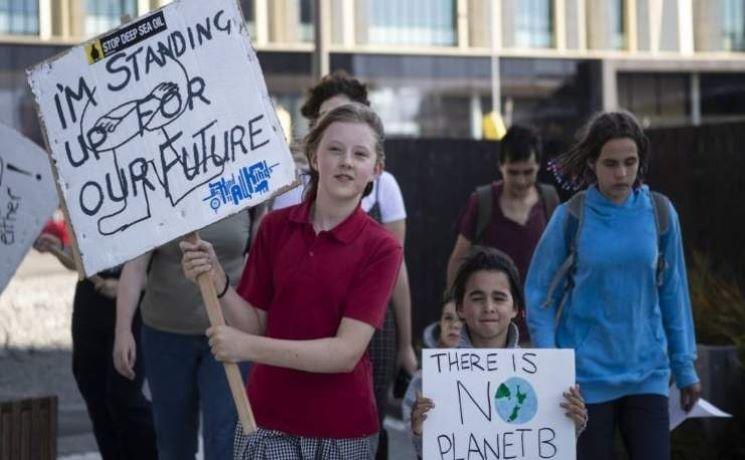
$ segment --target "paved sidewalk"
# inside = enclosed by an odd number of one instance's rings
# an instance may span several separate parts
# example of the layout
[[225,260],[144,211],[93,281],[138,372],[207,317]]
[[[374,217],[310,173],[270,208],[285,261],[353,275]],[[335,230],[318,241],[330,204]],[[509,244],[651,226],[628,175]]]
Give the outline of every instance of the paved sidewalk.
[[0,387],[0,398],[8,400],[35,396],[56,395],[58,399],[58,454],[63,456],[75,453],[95,451],[96,447],[85,406],[72,376],[71,331],[72,301],[77,274],[61,267],[54,257],[31,251],[18,269],[15,276],[0,296]]
[[[390,445],[389,452],[389,460],[404,460],[415,459],[415,453],[404,427],[403,423],[399,420],[391,417],[387,417],[384,424],[389,434]],[[101,456],[96,452],[83,452],[70,455],[63,455],[58,458],[61,460],[101,460]],[[200,452],[196,455],[196,460],[203,460],[203,456],[201,450],[201,437],[200,439]]]

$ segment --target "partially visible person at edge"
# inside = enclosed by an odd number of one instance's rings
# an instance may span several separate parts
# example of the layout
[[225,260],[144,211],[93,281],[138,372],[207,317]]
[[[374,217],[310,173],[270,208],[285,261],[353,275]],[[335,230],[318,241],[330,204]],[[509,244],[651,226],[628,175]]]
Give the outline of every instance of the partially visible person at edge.
[[[144,460],[157,459],[156,444],[151,405],[142,392],[143,376],[140,365],[137,378],[133,380],[126,379],[115,371],[111,358],[114,340],[116,310],[115,300],[120,268],[116,267],[77,282],[73,301],[72,324],[72,373],[87,409],[100,455],[103,460]],[[69,244],[69,236],[63,219],[49,221],[34,244],[34,248],[42,253],[52,253],[67,269],[76,270]],[[134,334],[139,331],[140,318],[136,314],[131,325]]]
[[[681,389],[681,405],[689,411],[699,398],[701,387],[694,367],[696,348],[679,220],[673,205],[664,198],[665,209],[656,212],[652,191],[643,182],[649,159],[648,141],[637,119],[629,112],[608,112],[595,115],[580,132],[577,143],[557,160],[552,168],[564,183],[575,188],[585,188],[581,218],[573,217],[567,202],[557,208],[536,249],[526,283],[528,322],[534,343],[539,347],[575,348],[577,377],[588,405],[589,424],[578,445],[579,460],[613,458],[615,431],[619,427],[630,458],[655,460],[670,458],[668,399],[671,369],[674,382]],[[574,268],[569,271],[569,292],[551,293],[552,281],[572,249],[576,247]],[[663,239],[658,236],[656,214],[668,214],[668,229]],[[574,223],[574,233],[568,226]]]
[[[384,419],[387,396],[396,375],[397,369],[402,369],[409,377],[417,371],[417,358],[412,345],[411,320],[411,298],[407,267],[404,259],[396,283],[382,328],[376,332],[371,343],[370,355],[373,365],[373,379],[380,424]],[[353,102],[369,106],[367,87],[358,80],[340,70],[326,76],[316,85],[309,89],[307,99],[300,112],[310,121],[311,126],[322,116],[337,107]],[[361,204],[362,209],[392,233],[403,247],[405,243],[406,227],[406,213],[403,197],[395,176],[384,170],[373,182],[371,193],[363,198]],[[302,202],[302,185],[275,199],[273,209],[280,209]],[[377,460],[386,460],[388,451],[387,432],[381,429]],[[307,183],[307,174],[302,182]]]
[[[433,323],[426,327],[423,333],[423,343],[426,348],[456,348],[460,341],[463,322],[456,312],[455,302],[449,289],[443,296],[441,311],[441,316],[438,322]],[[407,388],[401,404],[403,422],[405,426],[411,428],[411,412],[417,396],[422,390],[422,380],[421,371],[418,371],[413,377]],[[409,432],[418,455],[421,459],[421,426]]]
[[[457,344],[457,348],[519,348],[519,331],[514,321],[524,302],[523,292],[516,266],[506,254],[496,249],[488,247],[474,246],[463,260],[456,273],[452,287],[452,293],[456,306],[456,311],[463,323]],[[403,406],[404,417],[410,412],[410,422],[411,434],[418,457],[422,458],[422,435],[423,423],[429,411],[435,407],[435,402],[421,395],[422,383],[421,374],[411,382],[405,401],[410,407]],[[588,413],[578,385],[574,385],[564,392],[564,401],[558,404],[566,411],[565,415],[573,420],[577,436],[580,437],[588,421]],[[443,343],[453,343],[449,340]]]
[[[458,234],[447,265],[447,285],[451,285],[463,258],[473,245],[494,247],[508,254],[517,266],[521,279],[525,278],[534,249],[559,199],[553,186],[536,182],[542,156],[541,139],[534,129],[516,125],[511,127],[501,141],[498,169],[502,179],[477,188],[470,196],[458,219]],[[525,307],[521,306],[515,321],[519,329],[523,347],[530,344],[530,337],[525,322]]]
[[375,113],[361,104],[347,104],[330,111],[315,124],[306,138],[304,147],[311,169],[311,183],[303,203],[268,214],[262,222],[237,290],[232,288],[210,243],[202,241],[197,244],[182,242],[184,274],[193,281],[201,273],[209,273],[215,285],[227,287],[221,301],[228,325],[208,329],[212,351],[218,360],[228,362],[248,360],[253,363],[247,390],[259,429],[246,437],[239,423],[236,429],[234,459],[285,459],[368,460],[374,458],[379,430],[368,348],[376,327],[380,329],[402,259],[401,243],[362,210],[359,203],[383,168],[383,125]]
[[[174,240],[124,264],[118,292],[115,343],[113,358],[116,369],[128,379],[138,379],[141,373],[135,366],[142,360],[151,394],[158,451],[161,460],[193,460],[197,452],[200,424],[203,441],[203,451],[205,460],[222,460],[232,455],[232,441],[237,415],[223,365],[212,356],[205,332],[210,325],[199,289],[181,274],[179,240]],[[261,208],[243,211],[199,230],[202,236],[211,240],[232,280],[240,279],[246,254],[250,245],[252,224]],[[144,291],[139,310],[142,316],[141,347],[131,331],[131,325],[138,312],[138,301]],[[248,363],[241,363],[239,367],[244,378],[248,370]]]

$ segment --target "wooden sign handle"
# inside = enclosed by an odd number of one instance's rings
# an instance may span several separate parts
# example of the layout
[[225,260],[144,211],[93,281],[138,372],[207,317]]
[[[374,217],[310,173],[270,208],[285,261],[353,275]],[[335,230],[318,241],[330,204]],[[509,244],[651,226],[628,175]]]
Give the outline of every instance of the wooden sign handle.
[[[223,363],[232,395],[235,403],[243,430],[246,435],[256,431],[256,423],[247,397],[243,380],[238,367],[235,363]],[[204,273],[198,276],[197,280],[211,326],[225,325],[225,322],[217,295],[216,289],[208,273]],[[194,231],[186,235],[185,239],[191,243],[196,244],[199,240],[198,232]]]

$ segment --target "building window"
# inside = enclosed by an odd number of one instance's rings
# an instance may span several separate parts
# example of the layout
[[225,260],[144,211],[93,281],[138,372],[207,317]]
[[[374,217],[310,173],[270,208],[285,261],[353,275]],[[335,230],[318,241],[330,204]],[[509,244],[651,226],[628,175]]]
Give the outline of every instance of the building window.
[[243,14],[247,25],[249,34],[252,40],[255,40],[256,29],[255,24],[255,17],[254,0],[241,0],[240,3]]
[[606,50],[621,50],[626,48],[626,0],[597,0],[587,5],[586,16],[587,44],[589,49]]
[[683,74],[620,73],[617,78],[618,100],[620,106],[636,114],[646,126],[673,125],[686,124],[690,122],[690,76]]
[[300,26],[298,39],[299,38],[300,42],[312,42],[314,39],[314,0],[298,0],[299,18]]
[[456,45],[456,0],[365,0],[363,9],[365,13],[363,20],[367,29],[367,44],[401,45],[450,46]]
[[516,9],[515,36],[515,46],[523,48],[549,48],[553,46],[554,39],[553,38],[553,21],[554,13],[552,0],[522,0],[519,2],[515,2]]
[[723,19],[724,51],[745,51],[745,0],[723,0]]
[[121,24],[121,16],[128,15],[134,18],[137,16],[137,0],[86,0],[85,5],[86,16],[85,23],[85,31],[86,35],[96,35],[101,34],[118,26]]
[[611,49],[619,50],[625,48],[625,36],[624,32],[625,28],[625,0],[616,0],[610,2],[609,8],[608,27],[610,35],[610,45]]
[[0,0],[0,34],[37,35],[39,32],[39,11],[38,0]]
[[745,74],[739,73],[731,74],[701,74],[700,79],[701,108],[702,122],[724,122],[745,119]]

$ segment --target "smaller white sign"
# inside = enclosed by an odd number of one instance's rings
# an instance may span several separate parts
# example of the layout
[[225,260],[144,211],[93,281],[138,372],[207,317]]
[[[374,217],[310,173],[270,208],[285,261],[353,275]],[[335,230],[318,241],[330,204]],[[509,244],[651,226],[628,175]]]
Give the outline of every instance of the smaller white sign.
[[574,424],[559,404],[565,400],[563,395],[575,382],[574,350],[514,349],[428,349],[423,352],[423,394],[434,401],[435,405],[424,422],[423,453],[425,459],[548,459],[563,460],[576,458],[576,438]]
[[43,227],[58,206],[58,200],[48,156],[42,148],[16,131],[4,125],[0,124],[0,192],[0,292],[2,292]]

